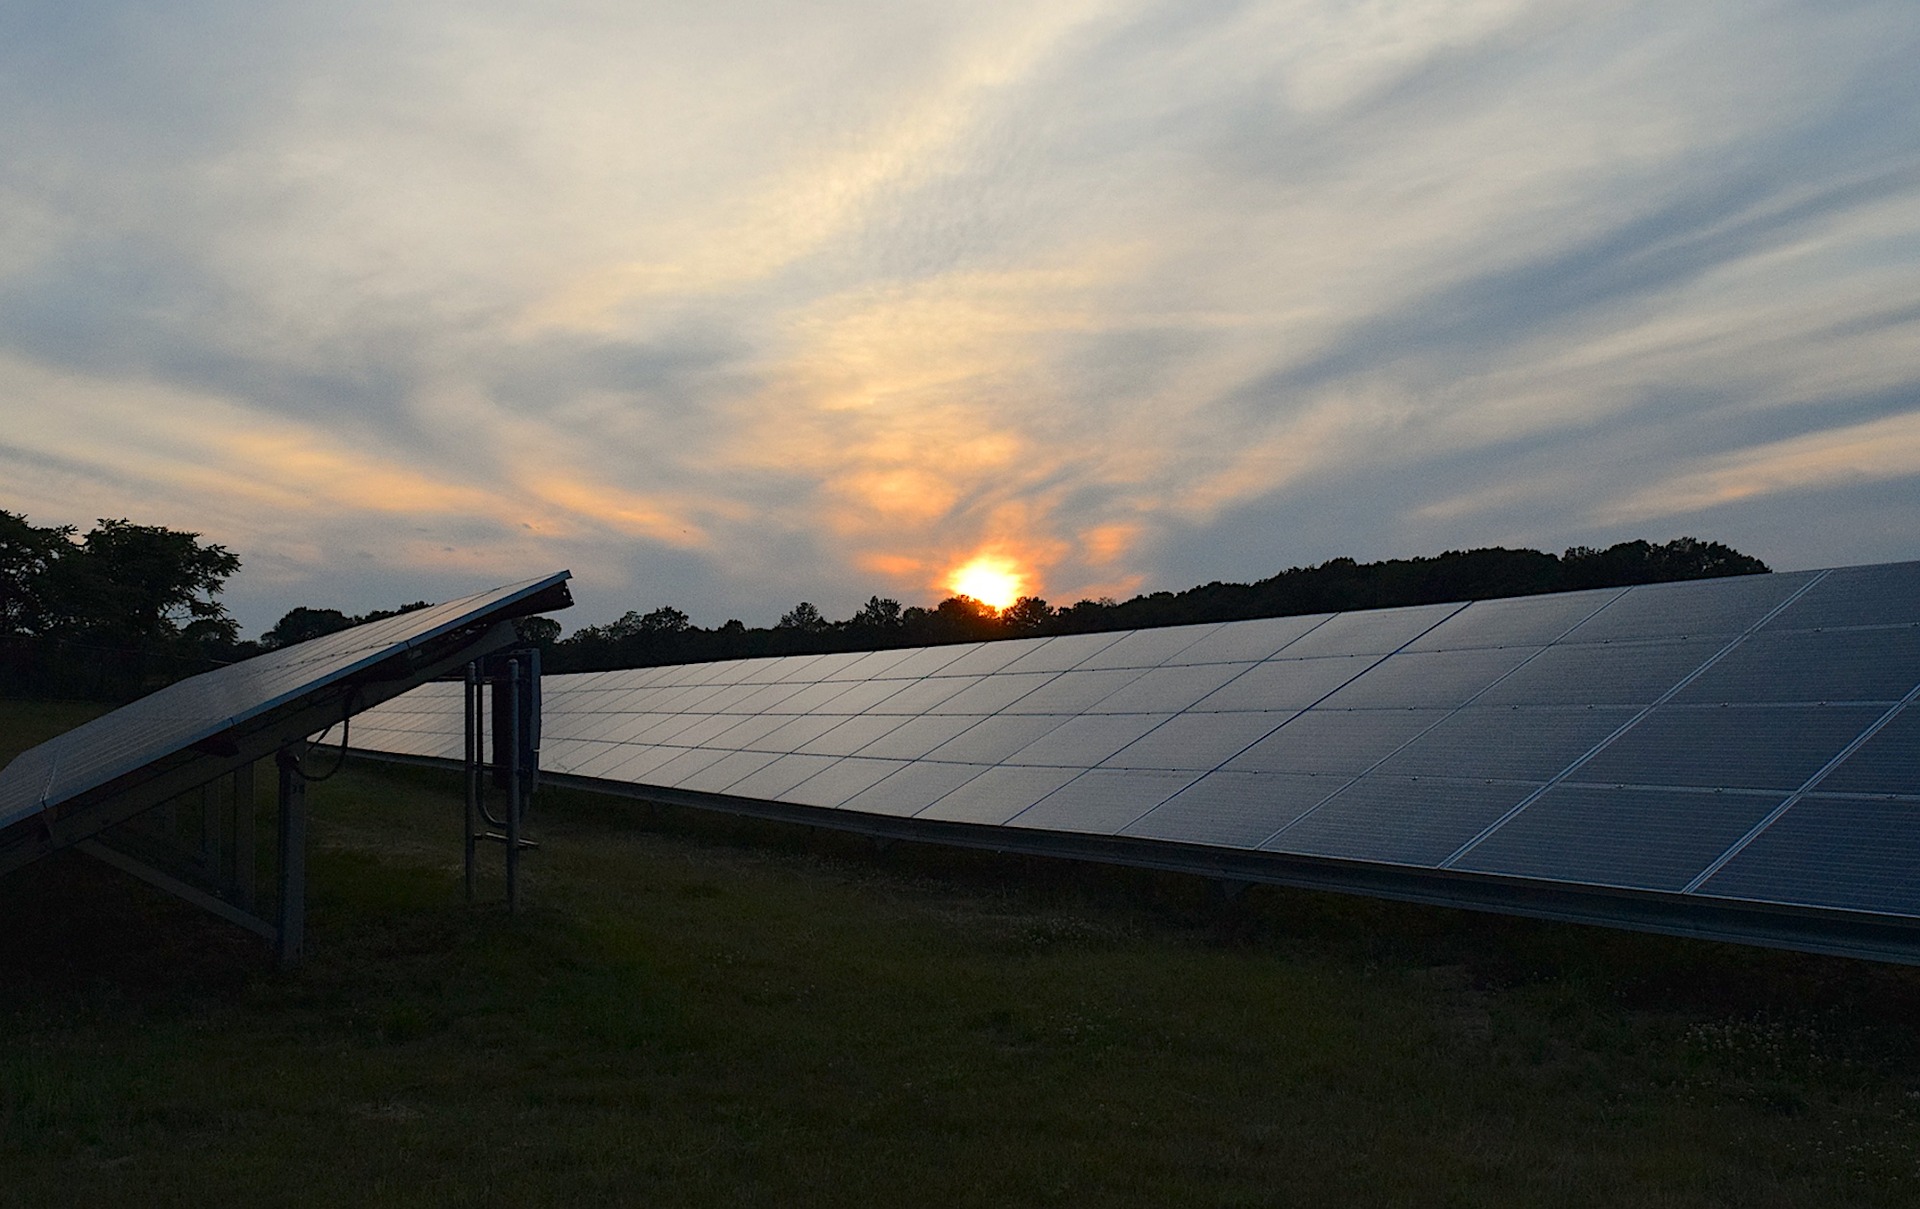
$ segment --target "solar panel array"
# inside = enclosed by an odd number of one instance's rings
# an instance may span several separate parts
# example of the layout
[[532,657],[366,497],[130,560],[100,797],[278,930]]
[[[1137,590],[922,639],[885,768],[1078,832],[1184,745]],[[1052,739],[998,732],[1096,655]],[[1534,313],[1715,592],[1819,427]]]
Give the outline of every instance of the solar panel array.
[[559,587],[568,578],[565,572],[376,621],[292,646],[178,682],[22,753],[0,772],[0,831],[8,827],[298,700],[391,657],[492,617],[512,615],[512,606]]
[[[1920,562],[1488,601],[865,653],[769,658],[548,677],[543,768],[595,781],[913,819],[1188,845],[1574,887],[1920,917],[1920,661]],[[462,750],[460,686],[430,684],[365,715],[355,745],[391,754],[457,760]]]

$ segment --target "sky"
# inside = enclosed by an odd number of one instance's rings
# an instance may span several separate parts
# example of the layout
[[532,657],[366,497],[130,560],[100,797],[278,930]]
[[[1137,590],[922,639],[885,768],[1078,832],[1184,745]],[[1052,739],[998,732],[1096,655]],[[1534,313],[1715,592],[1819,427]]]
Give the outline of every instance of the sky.
[[1371,560],[1498,544],[1550,549],[1687,535],[1726,542],[1784,569],[1920,557],[1920,5],[1888,2],[1445,0],[814,2],[29,2],[0,0],[0,506],[46,525],[117,516],[199,532],[243,558],[226,600],[251,634],[296,604],[359,611],[573,569],[579,625],[673,604],[701,624],[768,624],[803,598],[842,618],[875,593],[931,605],[963,564],[987,557],[1053,603],[1265,576],[1341,555]]

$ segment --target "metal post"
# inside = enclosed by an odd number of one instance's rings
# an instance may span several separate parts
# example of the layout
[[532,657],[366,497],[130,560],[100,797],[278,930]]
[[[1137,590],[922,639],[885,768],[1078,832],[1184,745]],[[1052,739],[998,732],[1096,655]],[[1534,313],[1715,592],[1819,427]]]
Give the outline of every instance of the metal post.
[[255,764],[250,762],[236,769],[233,774],[231,831],[232,847],[228,872],[236,906],[249,913],[254,910],[256,897],[255,802]]
[[481,704],[480,673],[476,662],[468,662],[466,669],[465,692],[465,763],[466,785],[464,842],[465,880],[466,901],[471,904],[475,897],[476,829],[478,825],[478,798],[483,777],[480,768],[483,746],[480,732]]
[[509,720],[509,807],[507,820],[506,867],[508,907],[510,914],[517,913],[519,902],[518,879],[523,801],[523,785],[521,755],[523,720],[520,707],[520,661],[511,658],[508,662]]
[[209,782],[201,787],[200,861],[203,874],[217,880],[222,872],[221,853],[221,822],[218,808],[216,782]]
[[292,748],[284,748],[277,754],[279,813],[279,895],[276,943],[278,961],[283,968],[293,965],[301,956],[304,943],[305,872],[305,833],[306,829],[305,782],[300,772],[298,756]]

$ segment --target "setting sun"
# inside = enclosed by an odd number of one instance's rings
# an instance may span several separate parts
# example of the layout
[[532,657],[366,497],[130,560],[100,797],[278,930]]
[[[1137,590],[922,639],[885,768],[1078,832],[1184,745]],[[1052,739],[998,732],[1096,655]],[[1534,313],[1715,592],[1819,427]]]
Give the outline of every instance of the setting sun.
[[1025,581],[1013,561],[998,556],[982,555],[963,565],[950,576],[947,586],[956,594],[966,596],[1003,611],[1021,596]]

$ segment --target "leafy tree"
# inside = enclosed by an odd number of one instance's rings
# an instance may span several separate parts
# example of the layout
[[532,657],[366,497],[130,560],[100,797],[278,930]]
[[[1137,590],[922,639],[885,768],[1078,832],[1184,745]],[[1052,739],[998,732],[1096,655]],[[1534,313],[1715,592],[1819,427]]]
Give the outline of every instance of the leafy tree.
[[819,633],[829,629],[829,624],[816,606],[803,600],[787,613],[782,616],[777,624],[776,629],[799,631],[805,633]]
[[650,612],[639,619],[638,627],[640,632],[650,634],[679,633],[690,629],[690,620],[687,614],[671,606],[664,606]]
[[356,623],[356,619],[336,609],[317,609],[301,606],[289,611],[261,637],[262,644],[269,649],[278,649],[347,629]]
[[72,549],[73,526],[43,527],[32,525],[24,515],[0,510],[0,636],[23,636],[41,634],[50,629],[54,604],[50,596],[49,572],[55,560]]
[[845,623],[850,627],[862,629],[886,631],[899,629],[902,624],[902,606],[899,601],[889,598],[881,598],[875,595]]
[[1001,613],[1001,620],[1004,627],[1013,633],[1031,633],[1039,631],[1056,613],[1043,598],[1028,596],[1022,596]]
[[522,642],[545,650],[552,647],[559,641],[562,628],[561,622],[542,616],[516,618],[514,624],[518,638]]
[[139,645],[179,637],[185,625],[198,621],[220,622],[228,616],[219,597],[227,578],[239,570],[240,560],[221,545],[200,543],[200,534],[134,524],[124,519],[103,519],[79,541],[77,548],[62,552],[49,566],[47,579],[56,601],[56,628]]

